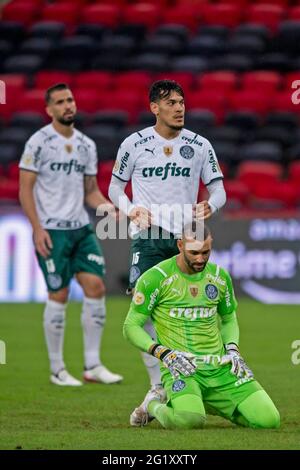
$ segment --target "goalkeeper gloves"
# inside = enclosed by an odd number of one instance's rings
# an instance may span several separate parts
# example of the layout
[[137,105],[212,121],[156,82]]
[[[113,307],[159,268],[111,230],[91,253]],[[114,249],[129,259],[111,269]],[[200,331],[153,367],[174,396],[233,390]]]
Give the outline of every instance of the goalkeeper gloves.
[[239,378],[252,378],[255,376],[251,370],[246,364],[244,360],[240,354],[238,347],[233,343],[229,344],[225,345],[226,355],[221,357],[221,365],[230,364],[231,362],[231,373],[235,375]]
[[173,378],[177,379],[181,374],[187,377],[193,375],[196,371],[197,367],[195,361],[194,362],[195,357],[191,354],[184,352],[169,349],[159,344],[155,344],[150,348],[149,353],[162,361],[164,365],[168,368]]

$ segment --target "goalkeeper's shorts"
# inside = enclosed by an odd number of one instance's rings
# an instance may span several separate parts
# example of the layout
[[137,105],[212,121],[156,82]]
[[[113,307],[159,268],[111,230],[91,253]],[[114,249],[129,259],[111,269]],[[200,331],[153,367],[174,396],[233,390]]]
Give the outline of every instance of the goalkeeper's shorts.
[[167,394],[168,400],[171,401],[180,396],[187,395],[196,395],[201,397],[206,411],[209,414],[218,415],[231,420],[235,411],[239,404],[245,400],[249,396],[257,391],[262,390],[262,386],[253,378],[247,378],[239,379],[230,372],[231,366],[227,365],[214,369],[197,371],[193,376],[185,377],[182,376],[175,381],[167,369],[163,370],[162,375],[162,382]]
[[41,268],[47,285],[48,291],[53,292],[57,291],[65,287],[69,286],[71,280],[75,273],[82,272],[87,272],[98,276],[103,277],[105,269],[103,254],[101,248],[91,225],[87,225],[79,229],[69,230],[48,230],[53,246],[49,257],[45,259],[37,253],[38,261]]

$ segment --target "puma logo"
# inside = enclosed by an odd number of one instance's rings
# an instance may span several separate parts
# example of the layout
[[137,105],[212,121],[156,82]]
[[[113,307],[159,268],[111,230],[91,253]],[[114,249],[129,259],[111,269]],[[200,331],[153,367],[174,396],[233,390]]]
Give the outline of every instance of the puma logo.
[[146,148],[145,151],[147,151],[151,153],[152,153],[153,156],[156,156],[154,154],[155,148],[151,149],[153,150]]

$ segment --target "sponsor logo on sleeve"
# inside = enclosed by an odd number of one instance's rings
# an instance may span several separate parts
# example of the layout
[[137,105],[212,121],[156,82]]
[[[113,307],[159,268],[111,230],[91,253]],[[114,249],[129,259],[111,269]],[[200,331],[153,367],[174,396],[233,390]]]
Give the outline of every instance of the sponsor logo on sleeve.
[[143,293],[139,292],[135,292],[134,296],[133,297],[133,302],[137,305],[142,305],[145,301],[145,297]]

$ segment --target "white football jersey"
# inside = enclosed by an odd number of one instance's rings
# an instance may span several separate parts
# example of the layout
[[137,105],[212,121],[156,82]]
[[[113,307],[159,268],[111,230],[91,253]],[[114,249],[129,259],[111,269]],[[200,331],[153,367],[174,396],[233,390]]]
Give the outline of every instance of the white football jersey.
[[39,129],[27,142],[19,165],[20,169],[36,172],[38,176],[34,188],[34,198],[39,219],[43,228],[56,229],[72,229],[79,228],[89,223],[89,218],[84,206],[84,175],[97,175],[97,154],[95,142],[74,128],[72,137],[66,138],[57,132],[51,124]]
[[[133,204],[149,209],[153,215],[153,224],[161,227],[169,232],[177,234],[182,233],[183,225],[191,220],[191,207],[197,202],[200,180],[206,185],[217,179],[223,178],[214,150],[209,141],[203,137],[183,128],[175,139],[166,139],[159,135],[152,126],[131,135],[123,141],[119,149],[113,171],[113,175],[123,181],[132,181]],[[131,222],[131,234],[137,233],[138,229],[136,225]]]

